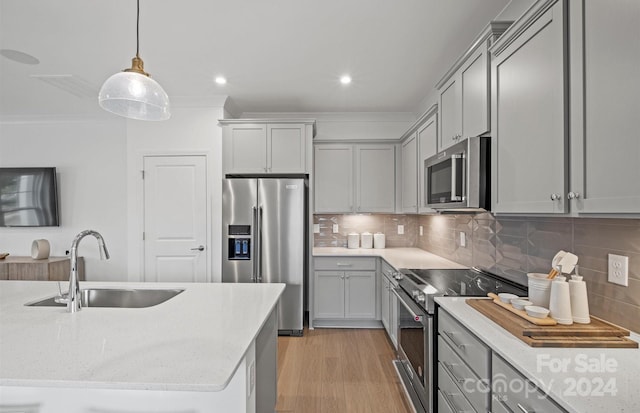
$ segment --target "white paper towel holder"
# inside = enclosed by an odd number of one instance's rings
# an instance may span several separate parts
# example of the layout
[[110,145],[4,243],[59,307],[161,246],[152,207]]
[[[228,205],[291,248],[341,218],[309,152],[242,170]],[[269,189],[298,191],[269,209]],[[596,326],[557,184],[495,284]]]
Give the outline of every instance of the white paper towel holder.
[[40,239],[32,241],[31,253],[31,257],[36,260],[40,260],[49,258],[50,250],[50,245],[48,240],[44,239]]

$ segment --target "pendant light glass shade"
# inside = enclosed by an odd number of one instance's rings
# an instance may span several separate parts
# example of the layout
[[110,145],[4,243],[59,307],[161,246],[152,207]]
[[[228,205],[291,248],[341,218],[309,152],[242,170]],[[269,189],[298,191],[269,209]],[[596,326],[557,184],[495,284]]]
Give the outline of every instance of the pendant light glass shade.
[[99,93],[99,103],[102,108],[112,113],[132,119],[141,120],[159,121],[169,119],[170,113],[168,96],[161,86],[154,80],[147,76],[133,71],[124,71],[113,75],[106,80]]
[[139,55],[139,19],[140,11],[139,0],[137,0],[136,39],[136,54],[132,61],[131,67],[113,75],[107,79],[101,88],[98,97],[99,105],[104,109],[115,114],[129,118],[139,120],[159,121],[169,119],[170,115],[170,105],[168,96],[161,86],[144,71],[144,64]]

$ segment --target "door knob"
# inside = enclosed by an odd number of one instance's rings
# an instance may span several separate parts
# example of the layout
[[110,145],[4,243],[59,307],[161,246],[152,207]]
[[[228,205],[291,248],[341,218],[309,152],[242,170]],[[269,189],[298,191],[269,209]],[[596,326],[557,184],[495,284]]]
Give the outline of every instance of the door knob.
[[199,246],[195,248],[191,248],[192,251],[204,251],[205,249],[206,248],[202,245]]

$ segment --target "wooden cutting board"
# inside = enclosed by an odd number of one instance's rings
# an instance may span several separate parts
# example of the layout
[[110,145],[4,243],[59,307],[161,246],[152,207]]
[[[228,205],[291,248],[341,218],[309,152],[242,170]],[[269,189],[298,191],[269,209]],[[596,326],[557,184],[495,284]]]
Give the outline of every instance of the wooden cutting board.
[[638,348],[638,343],[627,338],[629,331],[593,317],[591,324],[558,325],[546,326],[536,325],[500,306],[495,304],[489,299],[467,299],[466,303],[499,325],[530,346],[536,347],[615,348]]

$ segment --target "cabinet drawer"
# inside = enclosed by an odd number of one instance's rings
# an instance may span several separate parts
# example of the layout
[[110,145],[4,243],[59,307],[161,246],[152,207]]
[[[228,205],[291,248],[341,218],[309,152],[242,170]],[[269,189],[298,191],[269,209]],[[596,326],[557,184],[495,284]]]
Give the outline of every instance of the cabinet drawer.
[[393,280],[393,275],[396,271],[396,269],[390,265],[383,259],[381,259],[381,268],[382,274],[391,280]]
[[377,258],[371,257],[314,257],[314,268],[317,270],[340,270],[344,271],[355,270],[376,270],[376,262]]
[[490,373],[491,354],[490,349],[450,315],[441,309],[438,311],[438,331],[440,335],[444,337],[454,350],[473,370],[481,379],[489,379]]
[[512,411],[517,412],[532,412],[561,413],[566,411],[554,402],[534,384],[528,380],[520,373],[500,357],[494,354],[492,360],[493,373],[492,384],[493,395],[495,404],[500,401]]
[[[463,393],[455,383],[441,363],[438,363],[438,375],[439,381],[438,385],[439,391],[442,397],[439,400],[438,410],[441,411],[468,412],[475,411]],[[442,403],[442,399],[444,399],[444,403]]]
[[438,385],[440,386],[448,381],[457,386],[460,392],[464,394],[476,411],[484,412],[489,410],[489,377],[478,378],[476,374],[471,369],[458,355],[451,347],[441,335],[438,338]]

